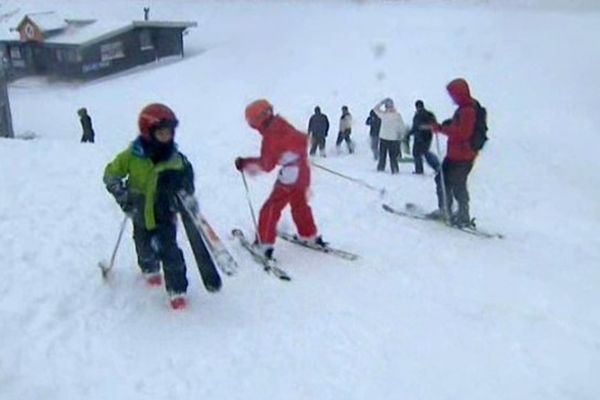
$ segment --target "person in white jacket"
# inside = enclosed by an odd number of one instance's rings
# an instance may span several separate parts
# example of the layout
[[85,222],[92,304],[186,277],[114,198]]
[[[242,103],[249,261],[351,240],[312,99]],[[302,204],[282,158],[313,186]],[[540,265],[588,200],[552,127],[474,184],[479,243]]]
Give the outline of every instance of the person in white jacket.
[[341,151],[341,145],[343,141],[345,141],[349,152],[351,155],[354,151],[355,147],[354,143],[350,137],[352,129],[352,117],[347,106],[342,106],[342,114],[340,118],[338,136],[336,142],[336,150],[339,155]]
[[377,168],[378,171],[384,171],[386,164],[386,155],[389,154],[390,162],[390,166],[392,174],[396,174],[399,172],[398,159],[400,155],[400,149],[401,141],[404,139],[408,132],[407,128],[399,112],[395,109],[393,99],[387,98],[378,103],[373,110],[381,120],[381,124],[379,134],[379,160]]

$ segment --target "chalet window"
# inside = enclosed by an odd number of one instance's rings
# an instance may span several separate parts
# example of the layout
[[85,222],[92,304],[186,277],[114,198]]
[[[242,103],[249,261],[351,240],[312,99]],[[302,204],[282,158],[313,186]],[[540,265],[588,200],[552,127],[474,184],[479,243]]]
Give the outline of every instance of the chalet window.
[[151,32],[148,30],[144,30],[140,32],[140,46],[141,50],[150,50],[154,49],[154,46],[152,41]]
[[11,59],[20,59],[22,58],[20,48],[18,47],[11,47],[10,49],[10,53]]
[[82,60],[82,55],[75,49],[63,49],[57,51],[57,57],[59,60],[63,60],[70,63],[74,63],[81,62]]
[[123,49],[122,42],[115,42],[101,45],[100,49],[101,53],[101,61],[107,61],[117,59],[125,57]]

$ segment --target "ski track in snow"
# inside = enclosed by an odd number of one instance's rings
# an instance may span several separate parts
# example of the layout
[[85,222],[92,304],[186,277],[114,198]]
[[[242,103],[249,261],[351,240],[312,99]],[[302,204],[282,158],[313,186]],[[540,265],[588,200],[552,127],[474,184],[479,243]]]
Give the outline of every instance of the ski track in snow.
[[[150,15],[200,22],[185,38],[186,59],[158,63],[89,83],[50,82],[40,78],[20,79],[9,86],[15,130],[36,132],[36,140],[0,140],[0,238],[4,274],[0,282],[0,399],[280,399],[594,399],[600,396],[594,372],[600,368],[600,314],[598,310],[600,199],[597,157],[582,145],[595,143],[598,123],[595,70],[600,58],[594,48],[600,15],[595,11],[504,7],[498,2],[457,9],[431,2],[425,5],[364,2],[283,3],[269,2],[170,2],[155,1]],[[190,248],[178,233],[188,266],[190,308],[184,312],[170,311],[163,289],[147,289],[138,272],[129,224],[110,279],[102,281],[97,263],[110,257],[123,215],[100,183],[104,165],[134,137],[137,111],[152,100],[172,105],[181,121],[176,140],[194,165],[202,210],[241,266],[237,276],[225,279],[221,293],[209,295],[202,287]],[[325,166],[386,189],[385,196],[314,168],[311,202],[321,233],[336,246],[362,255],[352,263],[279,241],[275,255],[293,280],[287,284],[265,274],[228,235],[233,226],[253,231],[244,190],[233,158],[258,154],[259,137],[245,126],[242,109],[247,102],[262,95],[271,99],[280,113],[302,129],[317,102],[328,115],[332,127],[328,139],[328,157],[314,159]],[[465,75],[490,114],[490,141],[470,176],[472,209],[481,227],[506,234],[505,240],[483,240],[436,225],[393,216],[381,211],[381,200],[399,206],[410,200],[431,209],[436,205],[431,170],[424,176],[412,176],[412,164],[401,164],[400,176],[375,172],[363,123],[370,109],[381,97],[393,96],[405,120],[410,123],[415,98],[422,98],[442,121],[455,110],[443,89],[447,81],[457,75]],[[334,153],[340,105],[348,104],[354,116],[355,156]],[[94,16],[138,19],[145,2],[95,4]],[[79,144],[80,127],[75,112],[83,104],[91,111],[98,143]],[[272,187],[273,173],[250,179],[250,196],[256,211]],[[71,14],[89,16],[89,5],[82,1],[56,1],[53,7]],[[288,210],[279,227],[294,231]],[[4,10],[17,9],[17,1],[7,1]]]

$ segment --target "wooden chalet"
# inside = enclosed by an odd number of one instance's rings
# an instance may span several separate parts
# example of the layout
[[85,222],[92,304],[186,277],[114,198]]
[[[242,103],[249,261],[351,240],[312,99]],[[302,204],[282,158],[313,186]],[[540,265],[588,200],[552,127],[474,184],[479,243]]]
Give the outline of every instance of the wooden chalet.
[[0,39],[0,51],[6,76],[11,79],[29,75],[45,75],[73,79],[90,79],[110,74],[154,61],[164,57],[184,55],[183,36],[187,29],[198,25],[194,22],[161,21],[151,20],[124,22],[101,21],[90,19],[64,19],[53,13],[26,14],[12,31],[17,33],[13,39]]

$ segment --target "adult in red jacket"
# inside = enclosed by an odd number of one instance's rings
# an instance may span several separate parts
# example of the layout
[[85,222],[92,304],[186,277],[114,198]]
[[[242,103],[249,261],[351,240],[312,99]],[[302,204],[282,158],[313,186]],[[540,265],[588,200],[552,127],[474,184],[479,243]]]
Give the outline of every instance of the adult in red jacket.
[[259,216],[256,245],[260,247],[267,258],[272,258],[273,246],[275,242],[277,225],[283,209],[289,203],[291,207],[291,214],[301,239],[323,246],[326,245],[318,234],[311,209],[307,201],[307,194],[310,183],[310,171],[307,152],[307,135],[297,130],[283,118],[278,115],[274,115],[272,105],[266,100],[261,99],[251,103],[246,107],[245,116],[248,124],[262,135],[261,153],[259,157],[246,158],[238,157],[235,161],[235,165],[238,170],[251,172],[258,171],[271,172],[277,165],[281,166],[275,185],[270,195],[262,207]]
[[[436,174],[435,178],[439,209],[433,212],[434,216],[442,217],[446,215],[445,209],[450,213],[454,197],[458,202],[458,213],[450,216],[450,222],[460,226],[473,225],[469,212],[469,196],[467,186],[467,180],[477,154],[471,147],[471,140],[474,134],[476,116],[475,101],[471,96],[468,84],[464,79],[459,78],[451,81],[447,86],[447,91],[452,99],[458,106],[451,120],[445,121],[442,125],[432,124],[432,130],[446,135],[448,139],[446,156],[443,161],[441,171]],[[444,195],[442,185],[442,175],[444,182],[446,197],[446,204],[444,204]]]

